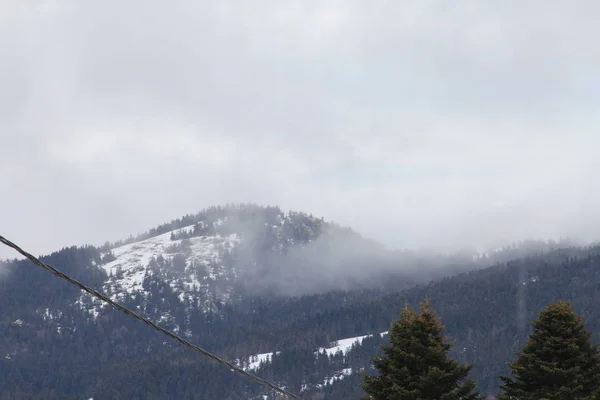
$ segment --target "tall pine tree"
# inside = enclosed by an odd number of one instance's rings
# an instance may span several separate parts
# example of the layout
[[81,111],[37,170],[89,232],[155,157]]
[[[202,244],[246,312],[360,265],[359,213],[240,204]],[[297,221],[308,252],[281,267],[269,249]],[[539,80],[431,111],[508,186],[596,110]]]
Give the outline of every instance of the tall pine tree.
[[448,352],[452,346],[443,334],[444,326],[431,308],[428,299],[420,305],[419,313],[409,308],[407,304],[399,320],[394,322],[389,333],[390,346],[383,346],[383,353],[373,359],[374,366],[380,374],[376,376],[364,376],[363,388],[368,395],[362,399],[381,400],[473,400],[482,398],[474,391],[475,383],[467,378],[471,365],[462,365],[448,357]]
[[542,400],[587,400],[600,399],[600,354],[597,345],[590,344],[591,332],[586,331],[582,318],[575,314],[568,302],[560,301],[547,305],[540,313],[537,320],[533,322],[534,329],[522,351],[518,353],[515,361],[510,364],[513,379],[505,376],[500,377],[503,382],[501,386],[502,392],[499,399]]

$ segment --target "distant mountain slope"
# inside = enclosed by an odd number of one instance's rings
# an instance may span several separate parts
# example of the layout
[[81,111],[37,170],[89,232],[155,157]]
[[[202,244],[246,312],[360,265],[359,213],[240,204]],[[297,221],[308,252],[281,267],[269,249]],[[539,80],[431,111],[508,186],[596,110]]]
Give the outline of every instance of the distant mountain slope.
[[[132,297],[148,298],[158,281],[167,285],[170,291],[182,305],[193,301],[195,306],[204,310],[216,310],[220,304],[228,302],[234,294],[232,284],[236,276],[236,270],[227,265],[226,261],[239,241],[237,234],[231,234],[225,237],[219,235],[170,240],[174,234],[181,235],[194,227],[182,228],[143,240],[116,247],[102,254],[103,262],[99,265],[107,277],[101,289],[114,300],[125,300]],[[93,299],[87,294],[82,294],[77,303],[96,317],[105,304]]]
[[[355,375],[365,370],[372,372],[369,361],[360,355],[363,342],[381,343],[383,338],[388,335],[387,331],[379,334],[359,336],[337,340],[331,343],[326,347],[322,347],[313,350],[316,365],[321,364],[321,368],[314,368],[308,379],[304,379],[299,390],[300,394],[304,395],[312,393],[311,398],[316,393],[320,393],[329,389],[336,383],[349,376]],[[241,360],[236,360],[237,364],[252,372],[262,375],[273,374],[273,370],[284,369],[287,362],[287,354],[283,356],[281,351],[265,353],[250,356]],[[263,393],[259,398],[272,397],[271,393]],[[372,352],[372,347],[368,347],[370,356]],[[322,367],[327,364],[327,368]]]
[[[447,327],[447,333],[455,341],[452,356],[464,362],[474,362],[473,375],[483,393],[493,393],[497,391],[498,375],[508,373],[507,364],[525,341],[530,328],[529,324],[544,305],[551,301],[566,299],[572,301],[577,312],[584,314],[587,325],[594,333],[594,340],[600,343],[600,310],[597,306],[600,296],[600,247],[569,248],[512,261],[486,269],[460,275],[392,294],[361,293],[365,300],[346,304],[338,299],[340,305],[323,314],[318,314],[286,327],[286,331],[302,331],[311,326],[321,326],[321,332],[331,334],[341,328],[347,332],[347,326],[354,320],[355,335],[381,331],[388,328],[391,320],[396,319],[406,300],[414,304],[428,296]],[[355,355],[345,357],[335,368],[358,370],[369,367],[368,355],[373,357],[381,343],[363,341],[355,350]],[[353,373],[330,386],[322,389],[326,394],[325,399],[342,399],[342,392],[354,399],[361,395],[360,377]],[[304,360],[293,354],[288,355],[284,349],[277,356],[280,360],[278,373],[283,374],[283,365],[290,365],[291,359]],[[305,365],[318,365],[318,356],[311,363],[304,361]],[[323,320],[329,321],[329,326],[320,325]],[[263,373],[269,374],[268,367]]]
[[[214,207],[160,226],[136,237],[106,245],[64,248],[42,259],[91,286],[101,290],[167,328],[230,360],[248,360],[251,355],[278,352],[256,370],[259,374],[314,399],[346,399],[360,396],[360,370],[369,368],[370,358],[385,340],[379,335],[369,336],[339,356],[330,350],[337,339],[361,337],[386,331],[392,319],[396,318],[406,299],[414,302],[428,295],[456,340],[454,355],[464,361],[476,361],[473,376],[484,391],[495,391],[497,373],[505,371],[505,363],[525,337],[528,321],[547,301],[564,297],[573,299],[577,310],[586,314],[593,329],[600,330],[600,316],[597,312],[599,248],[560,247],[566,243],[527,242],[484,254],[470,252],[448,255],[388,250],[350,230],[303,213],[283,212],[276,207],[240,206]],[[214,398],[247,399],[264,394],[264,390],[184,349],[135,321],[86,297],[76,289],[23,261],[10,261],[4,266],[8,273],[0,282],[0,388],[0,398],[34,399],[39,398],[81,399],[85,397],[123,399]],[[518,259],[479,271],[484,267],[513,257]],[[478,269],[450,278],[445,276]]]
[[[191,303],[206,310],[215,310],[243,295],[297,295],[319,293],[334,290],[350,290],[374,288],[387,288],[395,291],[432,279],[490,265],[494,262],[513,258],[521,254],[550,251],[552,244],[531,242],[485,254],[466,252],[452,255],[391,251],[374,241],[366,239],[350,229],[300,212],[284,212],[276,207],[264,207],[248,204],[209,208],[194,215],[188,215],[152,229],[136,237],[114,243],[106,243],[101,249],[100,273],[108,276],[101,288],[114,297],[124,299],[147,295],[153,284],[168,286],[168,291],[182,303]],[[92,313],[97,313],[99,305],[84,296],[79,302]]]
[[[187,308],[215,311],[245,295],[293,295],[369,286],[373,287],[384,280],[377,274],[369,274],[364,268],[379,269],[391,268],[388,252],[375,242],[364,239],[353,231],[303,213],[283,212],[277,208],[247,205],[216,207],[153,229],[137,238],[105,245],[100,249],[100,261],[96,263],[105,279],[101,289],[113,298],[129,303],[143,299],[147,300],[153,291],[162,290],[173,308],[178,303]],[[76,301],[85,310],[96,317],[105,306],[86,294]],[[168,309],[162,319],[172,319]],[[407,277],[404,288],[413,283]],[[178,330],[181,324],[175,324],[174,329]],[[375,279],[364,279],[370,275]]]

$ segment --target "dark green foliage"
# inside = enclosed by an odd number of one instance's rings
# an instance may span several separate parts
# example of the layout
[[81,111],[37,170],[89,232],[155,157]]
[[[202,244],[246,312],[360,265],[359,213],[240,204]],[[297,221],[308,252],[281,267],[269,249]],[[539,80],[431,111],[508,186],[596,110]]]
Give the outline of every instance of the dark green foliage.
[[390,345],[383,347],[383,353],[373,358],[373,363],[379,374],[375,376],[365,375],[363,387],[368,395],[367,399],[378,400],[474,400],[480,398],[475,389],[475,382],[467,379],[471,365],[462,365],[448,357],[448,352],[452,346],[443,334],[444,327],[430,306],[429,300],[421,304],[418,314],[406,305],[399,320],[393,323],[389,333]]
[[[575,308],[583,312],[589,327],[597,335],[600,331],[600,249],[572,247],[552,252],[555,244],[531,243],[526,246],[511,247],[474,261],[471,254],[448,257],[401,252],[389,263],[397,268],[374,273],[376,262],[364,265],[363,282],[371,280],[364,290],[348,284],[348,290],[323,293],[320,286],[312,296],[271,296],[261,289],[251,296],[236,288],[233,303],[207,312],[197,307],[204,294],[201,289],[189,288],[181,301],[168,282],[168,274],[178,274],[171,258],[158,256],[142,282],[148,296],[126,295],[122,302],[170,329],[177,329],[193,342],[230,360],[252,354],[281,350],[281,354],[258,370],[259,375],[298,390],[308,386],[302,398],[325,400],[358,399],[362,395],[360,369],[371,375],[370,359],[387,339],[375,334],[345,356],[309,357],[310,353],[334,340],[385,331],[406,301],[414,302],[429,295],[455,343],[448,355],[463,364],[474,364],[471,374],[481,392],[497,391],[499,374],[508,374],[507,363],[528,337],[527,323],[547,302],[563,298],[567,293]],[[51,399],[114,398],[169,399],[258,398],[259,388],[218,365],[207,366],[203,357],[190,353],[136,321],[108,308],[96,318],[81,309],[78,290],[25,261],[14,261],[5,268],[10,271],[0,282],[0,399]],[[206,234],[227,234],[235,226],[215,222],[239,208],[239,220],[252,226],[256,214],[270,226],[280,224],[281,210],[246,207],[216,207],[151,230],[142,238],[193,225]],[[101,288],[107,277],[98,265],[112,259],[108,243],[102,250],[91,247],[64,249],[43,259],[92,287]],[[315,217],[295,215],[285,231],[288,239],[313,248],[318,257],[330,255],[329,241],[313,240],[325,224]],[[259,250],[255,251],[256,273],[264,273],[266,282],[280,267],[300,271],[312,265],[287,263],[279,265]],[[255,249],[269,250],[280,243],[275,231],[267,227],[252,237]],[[404,290],[409,286],[518,257],[526,257],[484,270],[464,274]],[[246,255],[222,250],[227,266],[243,260]],[[351,368],[352,374],[322,387],[326,377]],[[206,276],[205,266],[187,265],[187,269],[201,277]],[[182,237],[201,235],[190,228]],[[311,269],[321,273],[327,265]],[[314,277],[315,287],[322,279]]]
[[[488,393],[498,389],[498,374],[508,374],[507,363],[528,336],[527,324],[548,302],[559,299],[567,293],[574,306],[583,311],[590,330],[600,334],[600,256],[597,249],[572,248],[515,261],[484,270],[461,275],[396,293],[369,290],[344,292],[340,291],[301,297],[247,297],[214,313],[205,313],[186,302],[185,308],[159,274],[148,276],[144,284],[149,293],[147,298],[125,297],[126,304],[157,321],[168,311],[173,318],[160,323],[170,328],[179,327],[181,332],[191,331],[190,340],[230,360],[244,355],[283,350],[275,368],[266,364],[257,374],[285,384],[299,368],[307,372],[319,370],[319,377],[305,375],[306,383],[314,387],[336,371],[352,367],[353,374],[324,387],[303,392],[305,400],[322,393],[324,400],[359,399],[363,394],[359,372],[362,367],[369,373],[370,358],[377,353],[383,339],[376,337],[366,340],[344,359],[323,359],[317,364],[306,359],[305,353],[285,350],[324,348],[333,340],[387,330],[406,300],[415,302],[426,296],[430,297],[455,343],[449,355],[462,363],[475,363],[471,374],[481,391]],[[6,267],[11,271],[0,283],[0,370],[0,389],[10,398],[84,398],[89,394],[102,399],[101,393],[93,390],[99,381],[109,382],[115,367],[123,375],[118,382],[125,382],[139,372],[120,366],[136,361],[147,364],[147,378],[158,382],[168,367],[160,360],[177,360],[191,357],[187,352],[141,324],[108,308],[96,319],[82,312],[75,302],[79,294],[77,290],[26,262],[14,262]],[[99,262],[100,253],[91,248],[68,248],[43,259],[95,287],[100,287],[105,278],[93,264]],[[205,398],[219,398],[220,394],[201,391],[209,384],[201,377],[195,377],[196,384],[181,389],[189,393],[197,391],[207,394]],[[138,398],[152,398],[154,387],[136,387]],[[170,398],[180,399],[197,398],[174,391]],[[113,385],[112,390],[130,393],[131,389]],[[54,318],[44,318],[46,307]],[[156,264],[168,263],[161,257],[157,257]],[[17,319],[23,320],[23,326],[14,324]]]
[[582,318],[575,313],[567,301],[560,301],[549,304],[541,311],[538,318],[533,324],[534,329],[529,339],[515,361],[510,364],[513,378],[501,377],[503,381],[501,399],[539,400],[537,399],[557,400],[567,399],[574,400],[591,400],[600,398],[600,355],[597,345],[592,345],[590,341],[592,333],[586,330]]

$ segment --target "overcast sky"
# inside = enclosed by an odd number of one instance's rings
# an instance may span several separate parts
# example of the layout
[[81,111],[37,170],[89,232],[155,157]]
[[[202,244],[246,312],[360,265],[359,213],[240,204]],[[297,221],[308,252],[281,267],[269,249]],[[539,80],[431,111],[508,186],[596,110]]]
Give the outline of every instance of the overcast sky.
[[[512,240],[566,236],[589,240],[600,239],[599,128],[600,72],[600,4],[596,1],[379,1],[375,0],[171,1],[0,0],[0,233],[39,254],[72,244],[97,244],[135,234],[176,217],[228,202],[252,202],[309,212],[351,227],[393,248],[489,246]],[[0,257],[16,254],[0,248]]]

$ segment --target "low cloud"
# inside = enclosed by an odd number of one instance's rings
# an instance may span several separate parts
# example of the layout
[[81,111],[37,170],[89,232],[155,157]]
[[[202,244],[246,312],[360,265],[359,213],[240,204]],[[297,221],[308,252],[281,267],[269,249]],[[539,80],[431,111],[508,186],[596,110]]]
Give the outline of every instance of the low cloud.
[[[370,4],[356,1],[265,2],[251,7],[234,2],[176,1],[168,5],[152,0],[141,6],[114,1],[92,3],[69,0],[0,2],[0,88],[0,232],[33,252],[47,253],[63,246],[117,239],[211,205],[247,201],[310,212],[342,223],[392,248],[456,249],[467,246],[486,247],[521,239],[569,236],[583,240],[598,240],[600,192],[596,189],[599,136],[595,133],[600,53],[596,47],[598,3],[584,0],[567,6],[557,2],[453,2],[382,2]],[[12,257],[10,250],[0,249],[0,257]]]

